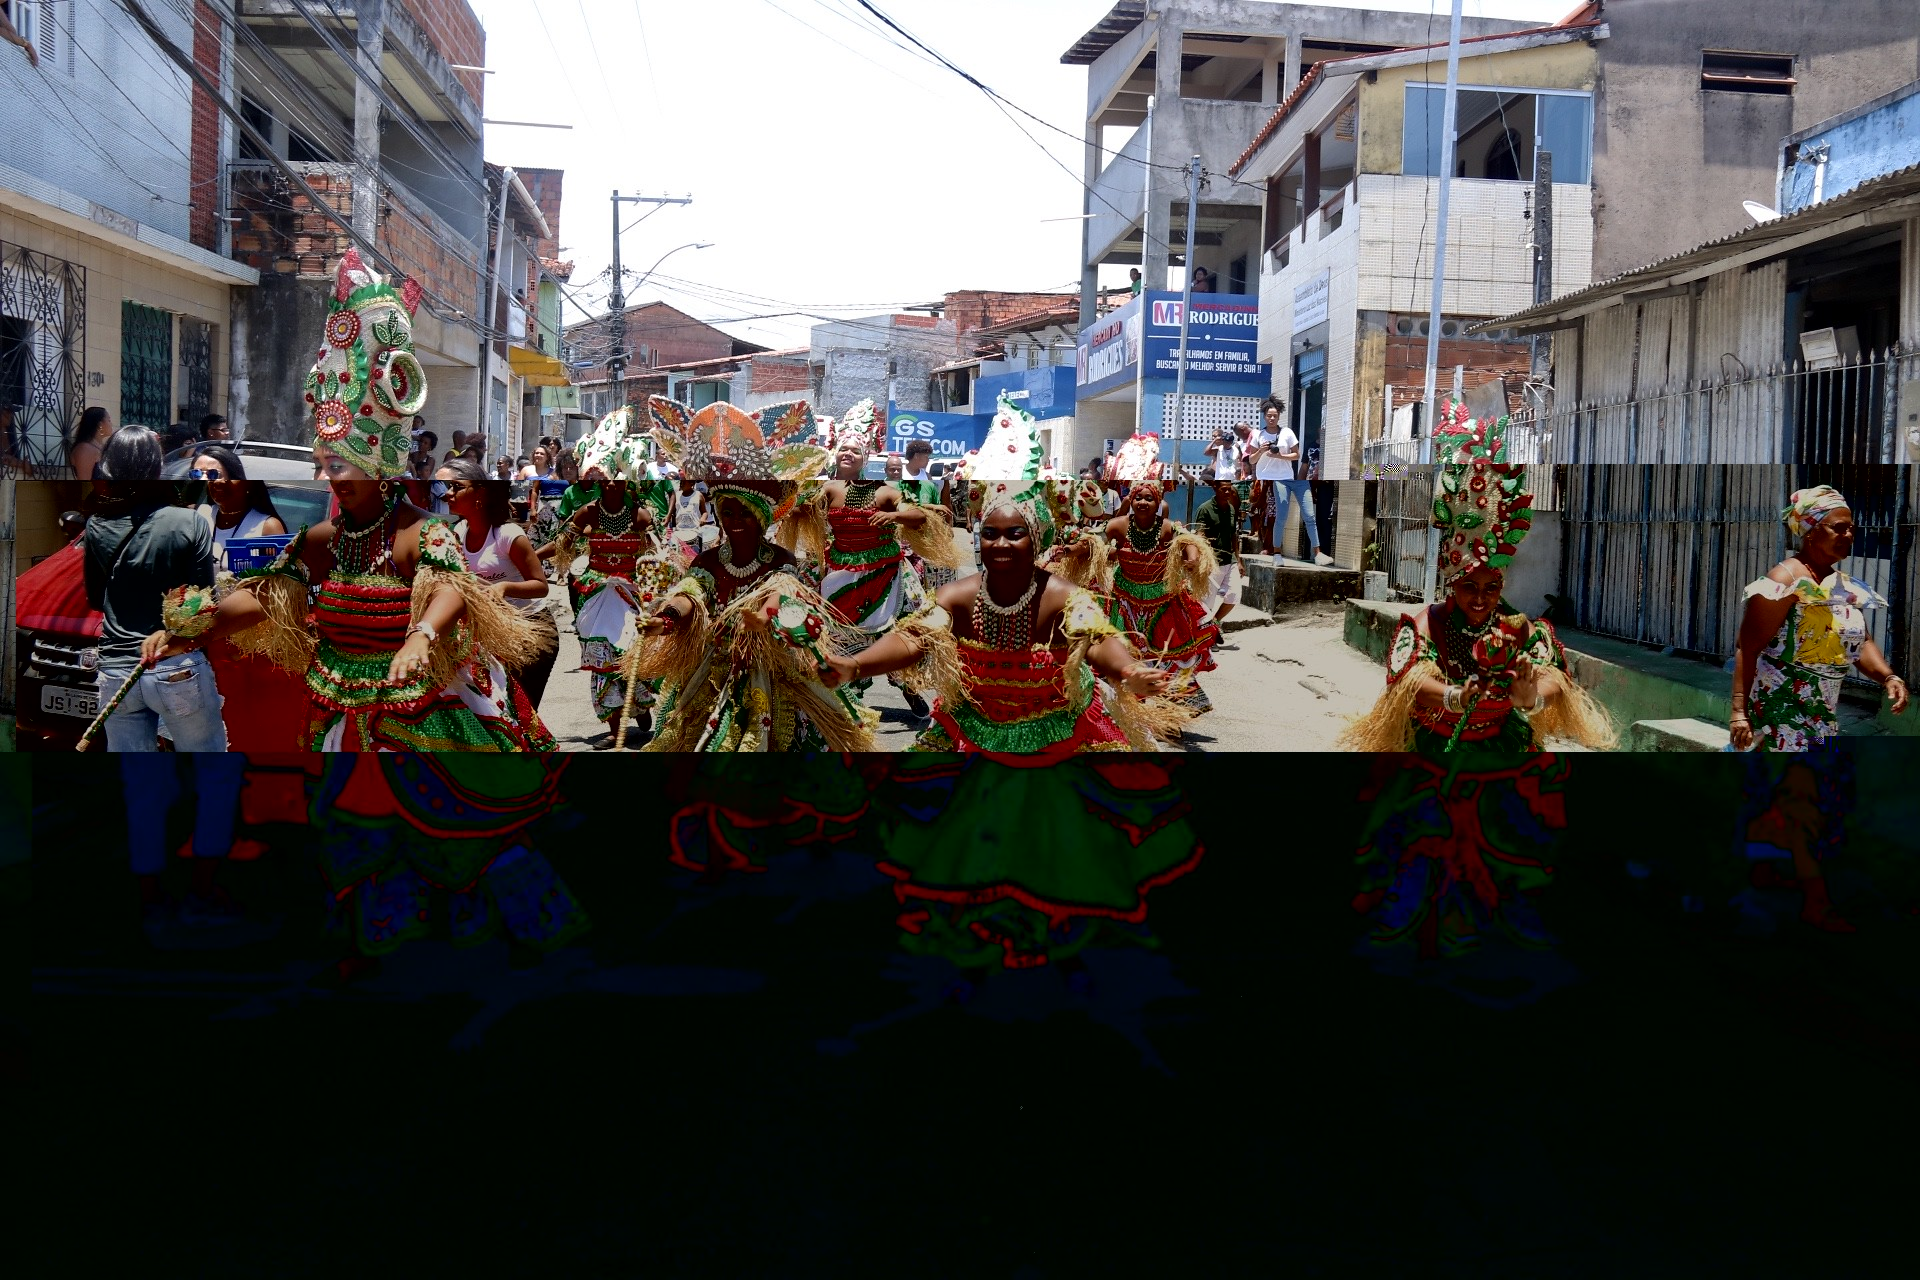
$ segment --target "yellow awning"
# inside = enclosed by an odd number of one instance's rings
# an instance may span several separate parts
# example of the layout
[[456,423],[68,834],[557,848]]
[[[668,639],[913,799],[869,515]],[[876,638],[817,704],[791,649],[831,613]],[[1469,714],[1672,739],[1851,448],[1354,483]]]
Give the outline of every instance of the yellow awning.
[[530,385],[544,387],[570,386],[571,380],[566,366],[556,358],[535,349],[510,344],[508,348],[509,366],[514,375],[523,379]]

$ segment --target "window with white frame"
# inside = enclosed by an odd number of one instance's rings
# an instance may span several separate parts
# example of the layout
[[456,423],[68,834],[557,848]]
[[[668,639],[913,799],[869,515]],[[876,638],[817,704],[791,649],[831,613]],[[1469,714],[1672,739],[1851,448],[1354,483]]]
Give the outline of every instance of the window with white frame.
[[[1590,182],[1593,124],[1591,95],[1583,92],[1461,85],[1456,108],[1455,176],[1488,180],[1533,181],[1535,152],[1542,149],[1553,155],[1553,181],[1565,184],[1585,184]],[[1411,83],[1406,87],[1403,132],[1403,173],[1410,176],[1434,176],[1439,174],[1443,139],[1444,86]]]

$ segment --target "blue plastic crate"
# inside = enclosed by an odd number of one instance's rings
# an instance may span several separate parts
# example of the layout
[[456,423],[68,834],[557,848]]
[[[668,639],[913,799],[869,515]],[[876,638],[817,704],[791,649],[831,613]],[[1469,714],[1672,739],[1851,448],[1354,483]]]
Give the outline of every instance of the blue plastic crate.
[[226,545],[227,568],[237,574],[263,568],[272,563],[293,540],[292,535],[229,539]]

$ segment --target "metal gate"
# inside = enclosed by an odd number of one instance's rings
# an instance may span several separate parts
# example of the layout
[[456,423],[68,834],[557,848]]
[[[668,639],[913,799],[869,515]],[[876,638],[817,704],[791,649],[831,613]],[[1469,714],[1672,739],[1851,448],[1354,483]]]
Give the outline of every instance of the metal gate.
[[179,328],[180,358],[183,403],[186,411],[183,421],[197,427],[202,417],[211,412],[212,394],[212,361],[214,326],[208,322],[182,317]]
[[172,397],[173,313],[124,300],[122,306],[121,373],[121,402],[118,422],[123,425],[145,425],[161,431],[174,422]]
[[1423,596],[1426,558],[1434,504],[1434,468],[1430,465],[1414,464],[1393,469],[1378,481],[1375,542],[1379,548],[1377,566],[1388,574],[1389,584],[1395,592],[1416,598]]
[[1733,651],[1747,584],[1763,576],[1790,551],[1779,515],[1793,489],[1830,483],[1848,497],[1856,523],[1854,554],[1842,568],[1889,600],[1889,608],[1868,612],[1870,631],[1897,671],[1920,670],[1920,643],[1910,618],[1920,597],[1913,549],[1920,509],[1920,468],[1870,465],[1804,467],[1683,464],[1666,466],[1593,466],[1568,469],[1564,499],[1566,582],[1578,628],[1696,656],[1725,660]]
[[78,420],[84,403],[86,382],[86,269],[62,259],[0,240],[0,399],[21,405],[16,421],[18,439],[14,442],[42,477],[61,473],[65,468],[64,443],[66,432]]

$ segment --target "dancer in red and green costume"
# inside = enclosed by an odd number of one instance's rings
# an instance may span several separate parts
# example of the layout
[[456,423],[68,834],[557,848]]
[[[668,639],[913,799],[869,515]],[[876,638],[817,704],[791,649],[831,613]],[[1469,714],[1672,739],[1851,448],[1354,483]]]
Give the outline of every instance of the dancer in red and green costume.
[[1374,917],[1376,942],[1415,941],[1423,957],[1470,950],[1486,927],[1497,924],[1523,945],[1549,942],[1531,900],[1552,880],[1551,849],[1566,820],[1567,757],[1542,750],[1550,737],[1570,739],[1597,750],[1612,746],[1615,734],[1604,710],[1569,677],[1563,648],[1548,623],[1530,621],[1502,600],[1505,571],[1530,524],[1531,498],[1523,489],[1524,467],[1505,462],[1505,421],[1471,422],[1457,403],[1441,417],[1435,507],[1447,599],[1401,619],[1390,647],[1386,689],[1372,711],[1343,734],[1343,746],[1382,754],[1363,799],[1374,804],[1356,855],[1363,883],[1355,908]]
[[881,794],[883,857],[879,868],[894,880],[905,944],[911,952],[943,956],[971,975],[1057,965],[1074,985],[1087,981],[1080,954],[1089,947],[1124,944],[1157,945],[1146,927],[1152,895],[1196,869],[1204,854],[1187,819],[1191,807],[1169,765],[1150,758],[1077,759],[1051,768],[1017,768],[976,756],[900,760]]
[[400,753],[385,755],[332,755],[319,762],[309,819],[318,834],[318,860],[332,901],[335,928],[349,940],[357,958],[341,965],[343,977],[364,974],[367,960],[392,952],[409,940],[426,937],[435,926],[431,906],[443,894],[455,946],[474,946],[500,936],[536,951],[551,951],[578,939],[590,926],[584,910],[531,840],[530,825],[554,807],[566,759],[537,754],[485,757]]
[[[340,517],[302,531],[270,567],[235,584],[217,603],[214,623],[194,640],[172,639],[168,647],[231,636],[234,646],[304,674],[312,703],[307,740],[315,751],[401,750],[518,752],[548,749],[553,743],[527,697],[507,675],[538,651],[538,635],[469,571],[459,540],[447,524],[407,502],[400,483],[411,442],[406,424],[426,403],[425,376],[411,346],[411,316],[422,293],[412,280],[396,291],[349,251],[339,266],[319,357],[306,383],[316,429],[315,454],[340,505]],[[318,601],[308,608],[309,582],[321,584]]]
[[[886,428],[870,399],[855,404],[835,423],[835,470],[815,501],[795,514],[799,545],[824,562],[821,588],[836,620],[875,637],[886,635],[901,619],[922,610],[927,598],[924,584],[905,556],[909,548],[927,564],[954,567],[958,563],[950,527],[941,509],[909,503],[898,488],[886,482],[861,479],[868,456],[879,448]],[[906,690],[908,704],[916,716],[925,716],[928,708],[916,692]]]
[[1211,710],[1211,703],[1197,679],[1198,673],[1215,669],[1211,652],[1221,633],[1209,619],[1205,603],[1217,564],[1209,543],[1161,514],[1163,491],[1157,436],[1137,435],[1124,444],[1110,463],[1113,478],[1128,482],[1127,510],[1107,523],[1106,532],[1113,568],[1109,613],[1114,625],[1161,669],[1175,674],[1174,695],[1197,716]]
[[655,396],[649,403],[655,439],[683,473],[706,482],[723,538],[699,555],[678,581],[664,589],[634,670],[662,685],[660,730],[648,749],[667,752],[868,751],[874,747],[868,714],[847,689],[828,686],[826,657],[851,647],[865,633],[835,621],[806,568],[786,549],[767,539],[767,529],[794,508],[800,481],[817,475],[826,451],[805,442],[812,431],[812,414],[803,401],[771,406],[752,416],[722,402],[695,411],[677,402]]
[[1043,766],[1085,751],[1155,750],[1186,721],[1186,714],[1160,697],[1172,678],[1137,656],[1091,595],[1066,577],[1036,567],[1056,528],[1052,486],[1042,474],[1042,449],[1031,416],[1004,403],[967,477],[981,521],[982,573],[944,587],[934,602],[854,658],[828,658],[844,680],[898,671],[913,685],[937,691],[930,724],[917,743],[917,750],[983,753],[1010,763]]
[[678,579],[683,568],[677,542],[655,536],[665,523],[660,503],[669,489],[651,456],[652,443],[647,437],[631,435],[635,412],[624,406],[603,418],[580,451],[583,483],[595,484],[597,497],[572,513],[556,539],[537,554],[571,565],[584,545],[589,565],[577,578],[575,628],[581,644],[581,668],[589,673],[594,714],[616,736],[625,710],[631,708],[642,723],[649,723],[655,694],[644,682],[630,689],[623,668],[644,621],[656,612],[666,587]]
[[699,884],[716,885],[733,873],[765,872],[773,855],[792,849],[809,849],[822,857],[852,837],[869,809],[871,788],[887,768],[884,756],[807,751],[767,755],[740,752],[685,760],[667,787],[668,800],[676,806],[670,821],[670,861],[676,866],[701,873]]

